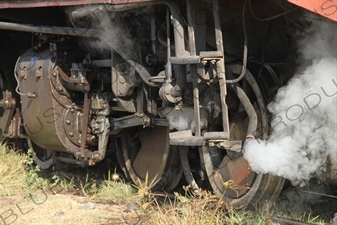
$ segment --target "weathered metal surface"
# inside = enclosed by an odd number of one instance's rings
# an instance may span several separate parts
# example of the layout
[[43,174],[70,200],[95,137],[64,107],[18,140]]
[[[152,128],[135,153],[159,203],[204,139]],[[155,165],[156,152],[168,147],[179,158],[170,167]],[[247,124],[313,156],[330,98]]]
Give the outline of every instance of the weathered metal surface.
[[229,138],[229,132],[205,132],[204,137],[207,140],[228,140]]
[[171,145],[184,146],[204,146],[206,143],[203,137],[198,137],[192,136],[192,137],[174,138],[170,139],[170,143]]
[[[19,86],[21,94],[22,111],[22,115],[26,132],[33,142],[46,149],[50,149],[64,151],[66,150],[65,146],[59,140],[55,126],[55,123],[59,122],[61,114],[55,113],[53,103],[49,78],[54,64],[52,59],[53,57],[49,50],[41,52],[38,52],[34,49],[27,52],[18,60],[15,71],[15,76],[17,76],[20,84]],[[42,70],[42,77],[36,77],[36,71]]]
[[[238,198],[242,196],[248,192],[252,186],[254,182],[256,175],[250,168],[249,164],[242,156],[235,158],[231,159],[226,155],[219,166],[215,171],[215,183],[220,190],[228,196],[232,198]],[[233,187],[227,187],[225,182],[233,181]]]
[[20,115],[20,110],[21,109],[17,108],[15,110],[14,116],[12,117],[10,125],[8,131],[8,137],[11,138],[16,138],[21,137],[22,133],[22,129],[20,129],[20,128],[22,121],[21,121],[22,119]]
[[1,106],[4,110],[2,115],[0,118],[0,142],[3,138],[5,133],[8,133],[8,129],[10,124],[11,118],[14,112],[15,106],[15,100],[16,99],[12,98],[12,93],[8,91],[4,91],[2,95],[3,97],[4,98],[0,100],[0,108]]
[[155,0],[50,0],[52,1],[46,0],[20,0],[22,1],[16,0],[2,0],[4,1],[0,1],[0,9],[3,8],[26,8],[41,7],[45,7],[66,6],[84,5],[95,4],[127,4],[131,3],[150,2]]
[[189,64],[199,64],[201,61],[200,56],[188,56],[184,57],[171,57],[170,60],[171,63],[174,64],[186,65]]
[[[226,102],[227,88],[226,84],[225,67],[225,58],[223,57],[217,61],[213,60],[211,64],[216,64],[216,75],[219,80],[220,92],[221,104],[222,114],[223,136],[224,139],[228,138],[229,134],[229,122],[228,107]],[[219,12],[219,1],[214,1],[212,5],[213,9],[213,14],[215,30],[215,40],[216,44],[217,52],[222,54],[224,56],[223,35],[222,30],[220,16],[218,12]]]
[[136,107],[134,102],[130,100],[117,97],[119,96],[118,94],[119,92],[118,87],[120,86],[118,81],[120,76],[118,71],[113,67],[112,68],[112,81],[111,85],[112,87],[112,91],[116,97],[116,98],[121,105],[122,105],[124,109],[131,113],[135,113],[136,111]]
[[149,186],[153,190],[164,190],[168,191],[172,190],[178,183],[182,174],[182,170],[180,166],[179,155],[178,151],[171,151],[170,149],[168,137],[169,131],[168,127],[158,127],[141,129],[141,127],[124,130],[121,135],[121,148],[127,170],[132,180],[138,185],[145,186],[143,185]]
[[33,159],[36,165],[37,165],[42,169],[44,170],[49,168],[53,165],[54,161],[52,157],[51,158],[52,151],[50,151],[43,149],[39,148],[39,147],[32,143],[30,139],[27,139],[27,143],[30,149],[31,149],[34,151],[33,155]]
[[294,4],[304,8],[318,14],[328,18],[332,20],[337,22],[337,0],[309,0],[311,1],[305,0],[287,0],[290,2]]
[[80,146],[81,135],[80,131],[82,131],[82,122],[83,116],[81,112],[81,111],[76,110],[72,109],[67,109],[65,112],[64,116],[63,114],[63,120],[64,132],[69,139],[74,145],[79,146]]
[[[81,152],[79,147],[80,143],[76,143],[83,127],[81,127],[82,115],[79,108],[60,90],[65,90],[59,82],[55,87],[52,80],[59,75],[57,68],[53,62],[53,54],[48,50],[39,52],[32,48],[22,56],[18,61],[15,71],[18,77],[21,96],[22,108],[22,115],[24,122],[25,131],[30,139],[41,148],[52,151],[69,152],[75,154],[80,152],[88,159],[92,157],[92,153],[86,149]],[[67,129],[67,126],[73,126],[74,123],[74,129]],[[74,113],[76,117],[70,117]]]
[[85,157],[86,143],[88,129],[90,112],[90,99],[88,93],[86,93],[84,94],[83,105],[83,109],[81,125],[78,127],[82,127],[81,128],[80,134],[81,133],[80,141],[81,157]]

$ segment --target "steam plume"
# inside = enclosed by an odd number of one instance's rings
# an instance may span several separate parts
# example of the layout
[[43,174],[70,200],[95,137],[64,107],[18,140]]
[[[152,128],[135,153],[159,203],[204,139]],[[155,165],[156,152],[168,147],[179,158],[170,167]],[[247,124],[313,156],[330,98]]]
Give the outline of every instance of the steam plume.
[[337,47],[336,24],[328,21],[312,21],[312,26],[300,41],[298,50],[299,54],[299,66],[295,75],[286,86],[281,88],[268,108],[274,117],[271,123],[272,133],[268,141],[256,140],[251,140],[246,143],[244,155],[253,170],[259,173],[270,173],[281,176],[291,180],[293,184],[298,184],[305,180],[309,180],[316,172],[323,172],[324,165],[328,156],[334,160],[337,156]]

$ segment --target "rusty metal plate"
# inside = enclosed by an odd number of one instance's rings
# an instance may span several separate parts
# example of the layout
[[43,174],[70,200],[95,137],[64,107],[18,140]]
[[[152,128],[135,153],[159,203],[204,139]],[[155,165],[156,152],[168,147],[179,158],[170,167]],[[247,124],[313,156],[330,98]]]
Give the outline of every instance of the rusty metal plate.
[[235,159],[230,160],[228,156],[225,156],[215,173],[215,178],[216,176],[215,182],[219,189],[229,197],[234,198],[238,198],[242,196],[249,191],[254,182],[256,174],[251,170],[249,165],[247,161],[241,156]]
[[66,111],[63,122],[64,128],[65,133],[69,139],[72,143],[78,146],[80,146],[81,135],[80,133],[82,122],[82,113],[72,108]]

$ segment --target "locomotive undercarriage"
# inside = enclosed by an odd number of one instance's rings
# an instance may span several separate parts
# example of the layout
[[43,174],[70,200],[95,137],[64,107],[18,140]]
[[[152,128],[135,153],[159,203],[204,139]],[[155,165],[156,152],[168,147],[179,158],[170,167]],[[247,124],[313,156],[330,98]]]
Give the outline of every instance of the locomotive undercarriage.
[[[89,167],[106,158],[107,151],[114,151],[122,170],[136,183],[153,183],[152,190],[172,191],[177,185],[182,174],[195,192],[200,187],[188,161],[189,152],[199,155],[198,168],[204,172],[214,192],[228,200],[236,207],[242,207],[252,203],[271,201],[277,197],[283,186],[284,179],[270,174],[256,174],[250,168],[242,153],[245,140],[249,138],[267,138],[269,133],[269,117],[265,102],[270,100],[284,78],[277,74],[271,65],[248,62],[246,53],[236,58],[225,59],[226,41],[232,34],[226,32],[218,1],[209,2],[186,0],[186,17],[182,13],[182,6],[172,1],[158,1],[120,5],[95,5],[72,10],[70,20],[72,27],[58,26],[49,27],[9,22],[0,22],[0,29],[10,33],[15,31],[32,33],[32,46],[21,55],[16,63],[13,76],[17,81],[17,86],[1,85],[1,98],[2,116],[0,122],[1,135],[12,140],[26,139],[30,148],[35,151],[35,163],[45,170],[57,160]],[[140,17],[136,12],[145,6],[149,7],[139,15],[147,15],[149,19],[143,21],[145,37],[134,37],[132,46],[128,45],[121,34],[112,34],[109,28],[101,27],[98,20],[102,18],[117,18],[127,11],[134,17],[127,26],[135,28]],[[196,14],[205,23],[200,23],[195,18]],[[243,50],[242,45],[235,53]],[[91,45],[99,41],[99,46]]]

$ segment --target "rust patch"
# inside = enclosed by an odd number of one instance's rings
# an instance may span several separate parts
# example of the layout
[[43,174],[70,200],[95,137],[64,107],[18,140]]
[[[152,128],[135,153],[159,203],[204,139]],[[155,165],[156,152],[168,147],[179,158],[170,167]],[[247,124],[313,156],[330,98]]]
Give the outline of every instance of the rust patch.
[[242,196],[248,192],[254,181],[256,174],[251,170],[249,165],[247,161],[241,156],[237,158],[232,160],[225,156],[216,172],[222,177],[218,177],[218,181],[225,182],[231,181],[233,183],[233,187],[226,190],[222,183],[217,185],[226,191],[226,195],[233,198],[237,198]]

